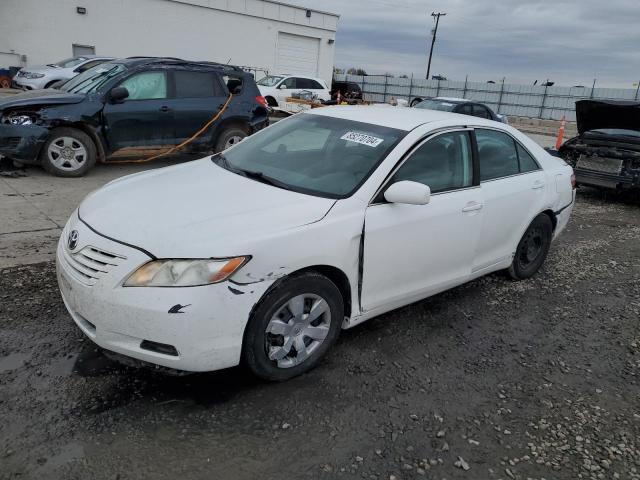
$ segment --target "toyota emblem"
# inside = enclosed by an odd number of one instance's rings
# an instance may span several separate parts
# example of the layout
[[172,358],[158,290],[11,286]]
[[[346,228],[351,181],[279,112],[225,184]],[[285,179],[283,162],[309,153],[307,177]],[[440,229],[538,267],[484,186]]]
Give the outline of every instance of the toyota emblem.
[[74,250],[76,247],[78,242],[79,234],[77,230],[73,230],[69,233],[68,238],[68,246],[70,250]]

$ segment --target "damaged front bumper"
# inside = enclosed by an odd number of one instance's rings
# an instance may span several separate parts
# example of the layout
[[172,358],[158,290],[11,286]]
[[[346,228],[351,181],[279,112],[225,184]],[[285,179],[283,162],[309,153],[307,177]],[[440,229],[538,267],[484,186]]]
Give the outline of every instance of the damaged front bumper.
[[38,157],[42,147],[46,141],[49,134],[49,129],[45,127],[37,125],[18,125],[0,124],[0,155],[27,164],[33,164],[38,163]]

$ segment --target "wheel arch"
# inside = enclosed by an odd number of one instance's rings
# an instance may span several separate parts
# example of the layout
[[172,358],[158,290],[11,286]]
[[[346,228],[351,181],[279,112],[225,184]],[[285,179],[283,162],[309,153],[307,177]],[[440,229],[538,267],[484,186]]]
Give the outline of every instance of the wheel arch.
[[50,129],[53,130],[56,128],[73,128],[81,131],[89,136],[93,142],[96,148],[97,156],[97,163],[102,163],[106,161],[106,153],[104,145],[100,137],[97,132],[86,124],[82,122],[63,121],[61,122],[57,122],[54,127]]
[[547,209],[543,211],[540,213],[548,216],[552,222],[553,232],[555,232],[557,224],[557,217],[555,213],[552,209]]

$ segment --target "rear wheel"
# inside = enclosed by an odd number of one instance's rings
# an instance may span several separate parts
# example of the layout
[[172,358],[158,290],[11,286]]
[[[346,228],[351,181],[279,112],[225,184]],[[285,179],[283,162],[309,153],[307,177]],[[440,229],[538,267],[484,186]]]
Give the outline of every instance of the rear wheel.
[[220,152],[225,150],[239,143],[249,135],[246,130],[242,128],[238,127],[232,127],[223,131],[219,136],[215,146],[215,153]]
[[422,102],[422,99],[418,98],[415,98],[411,101],[410,106],[411,107],[415,107],[418,103]]
[[255,375],[266,380],[281,381],[295,377],[315,367],[338,337],[344,316],[344,306],[340,292],[333,282],[320,274],[309,272],[286,279],[266,295],[254,312],[247,326],[243,348],[243,361]]
[[552,221],[547,214],[539,214],[532,222],[524,234],[518,245],[511,265],[508,270],[512,278],[518,280],[526,279],[531,277],[537,272],[544,262],[547,256],[551,243],[553,231]]
[[82,176],[91,168],[95,165],[97,153],[95,145],[89,136],[80,130],[73,128],[63,127],[52,130],[48,139],[42,149],[40,156],[40,160],[43,168],[53,175],[64,177],[78,177]]

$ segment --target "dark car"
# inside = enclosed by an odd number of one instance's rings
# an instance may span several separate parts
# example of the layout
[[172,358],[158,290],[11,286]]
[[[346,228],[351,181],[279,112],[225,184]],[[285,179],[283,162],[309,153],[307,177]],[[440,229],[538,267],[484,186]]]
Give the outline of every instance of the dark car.
[[29,91],[0,101],[0,154],[20,163],[42,165],[47,171],[60,176],[82,176],[96,163],[124,157],[141,157],[163,151],[190,138],[212,119],[230,101],[218,119],[197,138],[186,146],[185,152],[205,154],[224,150],[256,131],[268,125],[266,102],[261,96],[252,75],[236,67],[208,62],[192,62],[178,59],[134,57],[105,63],[86,71],[55,89]]
[[353,82],[343,81],[335,81],[332,83],[331,94],[332,98],[336,98],[338,91],[342,97],[348,99],[362,99],[363,95],[362,91],[360,87],[357,83]]
[[640,188],[640,102],[628,101],[582,100],[576,102],[576,113],[578,136],[567,140],[560,148],[557,154],[574,168],[577,183],[579,184],[618,190]]
[[506,116],[497,114],[490,108],[483,104],[459,98],[436,97],[431,99],[423,100],[413,106],[416,108],[421,108],[434,110],[447,111],[484,118],[504,123],[508,123]]

